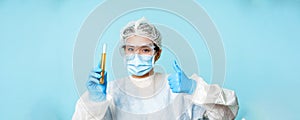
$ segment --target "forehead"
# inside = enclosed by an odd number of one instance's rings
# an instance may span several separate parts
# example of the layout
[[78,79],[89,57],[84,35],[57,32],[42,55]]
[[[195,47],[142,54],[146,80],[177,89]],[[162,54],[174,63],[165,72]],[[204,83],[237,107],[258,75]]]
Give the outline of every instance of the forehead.
[[153,43],[152,40],[149,39],[144,37],[138,36],[134,36],[132,37],[131,37],[126,40],[126,44],[140,45],[149,44]]

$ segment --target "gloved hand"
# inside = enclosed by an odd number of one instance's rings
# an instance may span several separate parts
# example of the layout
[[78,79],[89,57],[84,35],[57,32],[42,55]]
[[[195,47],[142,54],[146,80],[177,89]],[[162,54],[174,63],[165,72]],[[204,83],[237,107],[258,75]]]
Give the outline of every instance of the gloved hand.
[[100,84],[99,82],[100,78],[102,78],[101,74],[102,70],[100,67],[100,65],[99,65],[90,73],[89,78],[86,84],[87,88],[88,89],[90,98],[95,101],[104,101],[106,98],[107,79],[107,73],[105,70],[104,77],[104,84]]
[[172,91],[172,92],[177,93],[182,93],[193,94],[193,93],[196,88],[196,84],[197,84],[195,80],[189,79],[185,74],[180,68],[177,64],[177,63],[178,62],[174,61],[173,69],[177,72],[175,74],[171,74],[168,78],[169,84]]

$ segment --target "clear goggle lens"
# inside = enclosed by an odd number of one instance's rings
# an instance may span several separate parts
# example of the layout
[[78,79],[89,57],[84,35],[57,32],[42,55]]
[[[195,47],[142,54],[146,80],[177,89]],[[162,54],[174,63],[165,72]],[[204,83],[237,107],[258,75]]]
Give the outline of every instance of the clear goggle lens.
[[127,44],[128,45],[125,45],[121,46],[120,51],[123,56],[132,56],[136,54],[142,55],[146,55],[151,56],[155,53],[155,49],[154,51],[155,46],[151,44],[149,45],[143,45],[139,46]]

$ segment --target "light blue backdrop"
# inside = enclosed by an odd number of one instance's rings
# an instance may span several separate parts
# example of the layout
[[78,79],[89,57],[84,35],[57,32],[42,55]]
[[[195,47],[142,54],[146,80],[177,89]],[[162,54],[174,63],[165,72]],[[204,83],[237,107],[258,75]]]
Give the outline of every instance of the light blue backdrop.
[[[85,19],[93,9],[103,1],[55,0],[48,0],[40,1],[36,0],[18,1],[0,0],[0,93],[1,97],[0,104],[0,120],[38,120],[71,119],[78,96],[76,90],[76,86],[73,79],[72,66],[72,57],[76,36],[81,26]],[[238,96],[240,105],[240,110],[237,119],[255,120],[282,119],[300,119],[298,112],[300,97],[299,93],[300,77],[300,64],[297,62],[300,61],[299,47],[300,43],[300,0],[288,0],[282,1],[276,0],[246,0],[242,1],[232,0],[223,1],[199,0],[197,2],[206,10],[216,25],[222,37],[226,53],[227,67],[226,79],[224,87],[235,90]],[[200,74],[206,79],[210,79],[210,66],[203,63],[205,66]],[[196,42],[191,39],[190,43]],[[159,20],[153,22],[159,22]]]

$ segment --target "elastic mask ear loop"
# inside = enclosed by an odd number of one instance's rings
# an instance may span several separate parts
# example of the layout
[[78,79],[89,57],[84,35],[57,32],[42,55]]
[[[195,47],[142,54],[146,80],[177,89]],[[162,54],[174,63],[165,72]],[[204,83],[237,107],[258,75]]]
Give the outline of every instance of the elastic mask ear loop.
[[157,54],[153,55],[152,62],[152,68],[154,68],[155,64],[155,57],[156,55]]
[[[155,58],[156,54],[154,54],[152,58],[152,68],[154,73],[152,74],[155,75],[154,68],[155,70],[154,66],[155,68]],[[154,80],[154,76],[152,79]]]

